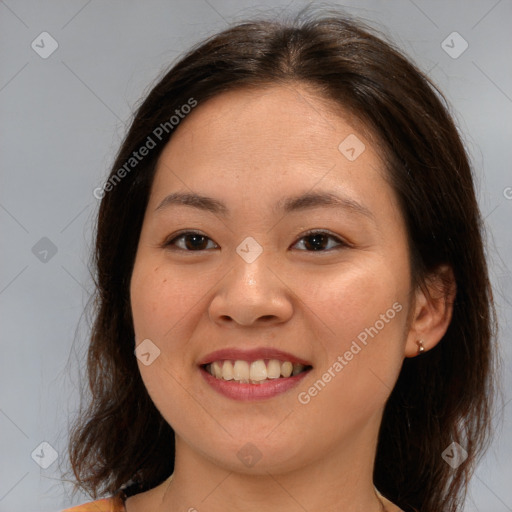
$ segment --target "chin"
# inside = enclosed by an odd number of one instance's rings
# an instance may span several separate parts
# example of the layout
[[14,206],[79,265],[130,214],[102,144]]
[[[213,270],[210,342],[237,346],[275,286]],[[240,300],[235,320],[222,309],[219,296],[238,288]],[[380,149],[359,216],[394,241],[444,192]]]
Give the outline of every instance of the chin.
[[[295,440],[285,433],[281,432],[269,435],[270,429],[260,429],[256,427],[240,435],[231,437],[227,434],[220,439],[215,438],[219,436],[213,436],[208,440],[202,439],[196,444],[197,450],[214,464],[225,469],[225,470],[242,474],[268,476],[268,473],[285,473],[296,469],[301,466],[305,465],[305,440]],[[194,447],[194,442],[189,444]]]

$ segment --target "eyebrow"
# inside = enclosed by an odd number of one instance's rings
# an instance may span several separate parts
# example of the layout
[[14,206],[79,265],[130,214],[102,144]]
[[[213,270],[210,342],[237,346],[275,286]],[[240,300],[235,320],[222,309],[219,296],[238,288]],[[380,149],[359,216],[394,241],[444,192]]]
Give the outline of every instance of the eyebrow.
[[[303,194],[289,197],[279,200],[274,207],[274,211],[279,211],[283,213],[288,213],[309,210],[320,207],[340,208],[350,212],[365,216],[375,222],[375,218],[372,212],[364,205],[352,199],[345,197],[341,197],[335,194],[328,192],[308,192]],[[216,199],[206,196],[194,193],[175,192],[165,197],[156,208],[155,212],[163,210],[172,205],[176,205],[187,206],[210,212],[217,215],[228,216],[230,211],[224,203]]]

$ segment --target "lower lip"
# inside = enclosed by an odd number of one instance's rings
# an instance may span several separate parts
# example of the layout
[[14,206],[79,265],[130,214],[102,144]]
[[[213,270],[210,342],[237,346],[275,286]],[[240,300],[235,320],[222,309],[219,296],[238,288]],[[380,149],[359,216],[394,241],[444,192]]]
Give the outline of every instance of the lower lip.
[[228,381],[215,378],[202,367],[200,367],[200,371],[203,377],[210,386],[216,391],[229,398],[242,401],[250,401],[265,400],[286,392],[294,387],[308,374],[310,370],[304,371],[294,376],[286,378],[281,377],[261,384],[242,383],[234,380]]

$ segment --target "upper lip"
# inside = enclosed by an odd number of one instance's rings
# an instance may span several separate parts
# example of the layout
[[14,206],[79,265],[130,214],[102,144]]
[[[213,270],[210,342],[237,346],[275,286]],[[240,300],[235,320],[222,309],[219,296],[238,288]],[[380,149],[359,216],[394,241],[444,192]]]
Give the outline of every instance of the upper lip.
[[221,360],[242,360],[252,362],[261,359],[275,359],[283,361],[289,361],[293,363],[299,363],[305,366],[311,366],[311,363],[290,353],[269,347],[260,347],[251,349],[243,350],[239,348],[227,348],[218,350],[210,353],[199,360],[198,365],[204,365]]

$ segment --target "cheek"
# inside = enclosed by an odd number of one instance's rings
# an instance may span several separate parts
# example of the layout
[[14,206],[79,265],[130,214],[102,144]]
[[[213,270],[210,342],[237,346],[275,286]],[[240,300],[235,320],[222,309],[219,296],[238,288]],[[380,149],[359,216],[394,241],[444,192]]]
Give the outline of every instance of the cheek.
[[194,312],[194,307],[201,295],[194,287],[199,286],[185,281],[178,271],[171,274],[164,263],[140,259],[134,266],[130,286],[130,295],[135,334],[137,345],[146,339],[151,340],[160,350],[159,354],[150,365],[146,365],[140,360],[136,361],[146,389],[154,404],[168,423],[173,425],[182,416],[176,411],[183,410],[183,406],[176,406],[176,404],[186,404],[188,397],[180,383],[183,377],[184,362],[183,351],[180,346],[186,344],[189,337],[187,329]]
[[135,266],[131,281],[131,306],[135,332],[137,341],[141,341],[142,338],[148,338],[152,339],[155,335],[154,328],[160,322],[161,314],[160,308],[164,302],[165,279],[160,276],[157,267],[151,271],[140,266]]
[[162,343],[169,330],[188,314],[193,314],[193,310],[201,296],[201,283],[196,280],[187,280],[178,272],[167,272],[164,265],[136,265],[131,279],[131,304],[135,331],[137,340],[147,338],[158,340]]
[[[387,331],[400,332],[404,325],[402,321],[403,312],[399,315],[392,305],[399,302],[405,312],[404,300],[407,295],[407,287],[400,283],[407,283],[407,277],[403,271],[399,273],[388,265],[368,259],[363,263],[352,267],[345,272],[335,272],[329,278],[304,280],[304,290],[302,294],[304,301],[317,316],[325,328],[325,332],[332,341],[330,351],[341,349],[361,332],[377,323],[381,326],[381,315],[384,315],[386,320],[392,317],[391,321],[385,323]],[[393,329],[389,328],[393,324]]]

